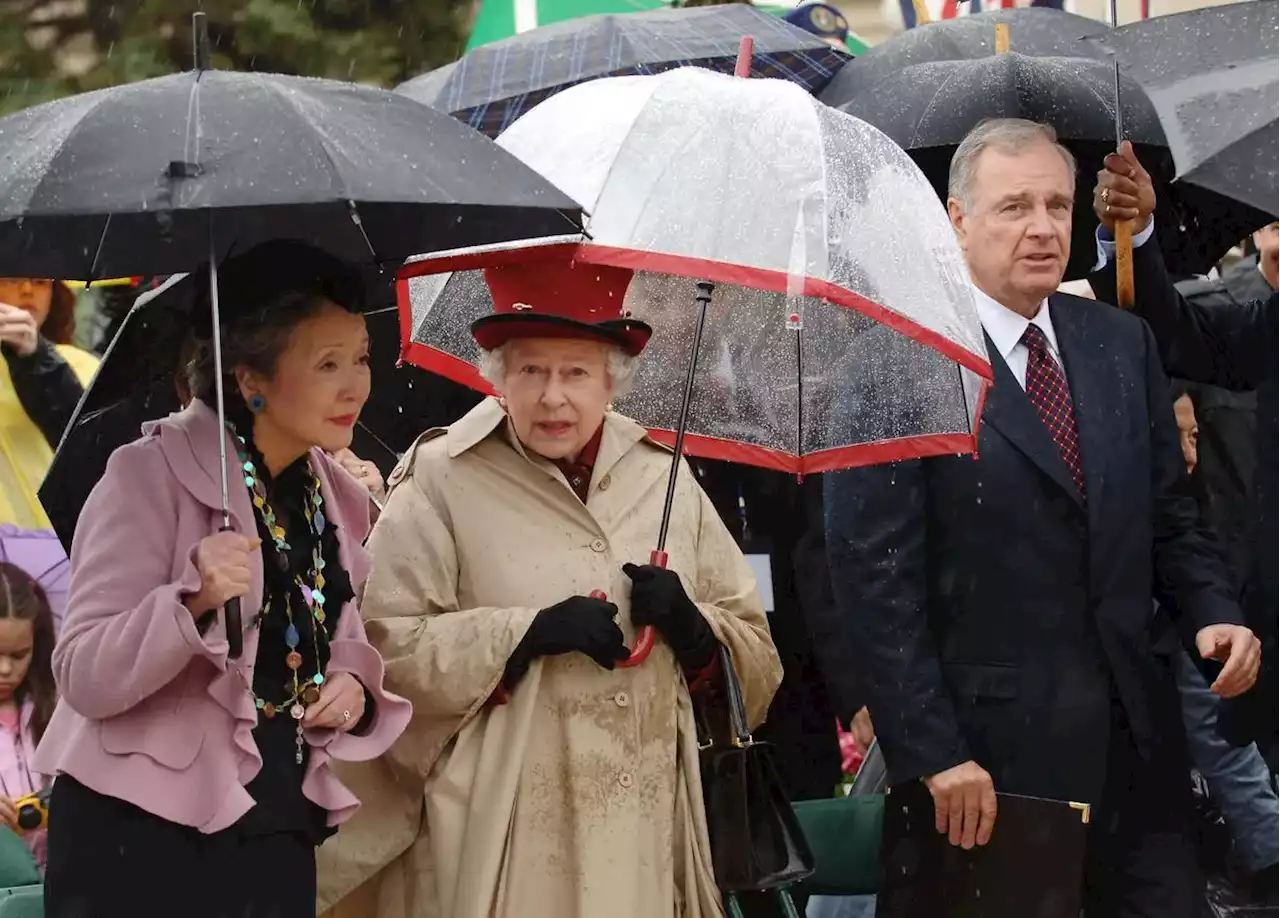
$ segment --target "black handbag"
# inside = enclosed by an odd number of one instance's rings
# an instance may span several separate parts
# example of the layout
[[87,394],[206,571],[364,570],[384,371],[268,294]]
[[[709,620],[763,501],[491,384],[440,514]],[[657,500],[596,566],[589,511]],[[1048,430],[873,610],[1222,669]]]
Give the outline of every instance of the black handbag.
[[[747,727],[742,691],[726,647],[719,645],[720,679],[717,692],[710,686],[698,693],[695,707],[698,722],[701,777],[715,878],[721,891],[726,894],[731,915],[739,912],[733,893],[776,890],[784,915],[796,914],[785,888],[813,874],[814,859],[776,770],[771,744],[753,741]],[[726,724],[729,731],[711,729],[711,724]]]

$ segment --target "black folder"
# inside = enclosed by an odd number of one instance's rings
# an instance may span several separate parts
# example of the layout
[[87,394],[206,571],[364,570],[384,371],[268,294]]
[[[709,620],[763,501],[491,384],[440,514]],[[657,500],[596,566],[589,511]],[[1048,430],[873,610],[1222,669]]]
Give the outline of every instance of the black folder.
[[933,800],[922,784],[895,787],[886,798],[882,857],[883,875],[877,906],[876,918],[1080,918],[1081,893],[1089,816],[1089,805],[1000,793],[994,833],[987,845],[967,850],[950,844],[947,836],[936,832]]

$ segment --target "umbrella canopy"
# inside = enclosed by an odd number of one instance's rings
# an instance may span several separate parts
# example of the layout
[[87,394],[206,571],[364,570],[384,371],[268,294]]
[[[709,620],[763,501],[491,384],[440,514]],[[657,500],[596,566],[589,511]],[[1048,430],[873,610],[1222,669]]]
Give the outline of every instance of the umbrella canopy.
[[0,121],[0,274],[86,279],[188,271],[209,259],[211,230],[219,257],[273,238],[301,238],[351,261],[399,262],[413,252],[559,232],[578,222],[575,204],[509,155],[453,119],[390,92],[338,82],[267,74],[198,70],[78,95],[30,108]]
[[60,623],[65,607],[70,584],[70,564],[66,552],[54,532],[47,530],[25,530],[9,524],[0,525],[0,561],[11,563],[22,569],[44,589],[54,616],[55,626]]
[[819,95],[820,100],[837,107],[851,100],[862,91],[912,66],[940,61],[984,59],[995,55],[996,25],[1006,25],[1009,30],[1010,50],[1033,57],[1090,57],[1107,58],[1106,54],[1083,39],[1109,32],[1109,27],[1103,22],[1048,7],[1028,7],[987,11],[919,26],[873,48],[844,67]]
[[1161,119],[1180,181],[1229,197],[1255,212],[1254,228],[1275,219],[1280,209],[1277,179],[1279,101],[1276,0],[1251,0],[1240,3],[1210,7],[1133,23],[1095,40],[1095,44],[1115,52],[1123,72],[1142,84]]
[[404,83],[396,90],[422,103],[448,112],[494,138],[526,111],[567,87],[603,76],[657,73],[683,66],[697,66],[732,74],[742,37],[754,38],[751,75],[788,79],[813,92],[823,87],[850,57],[818,37],[751,6],[732,4],[684,9],[660,9],[616,15],[591,15],[546,26],[469,51],[461,60]]
[[[678,423],[682,394],[672,381],[685,376],[695,324],[695,280],[714,282],[685,441],[690,453],[800,472],[814,472],[868,462],[974,449],[981,383],[991,374],[963,260],[946,217],[926,180],[896,145],[875,129],[824,106],[793,84],[775,80],[745,80],[688,67],[657,76],[611,78],[573,87],[533,110],[504,133],[499,142],[554,182],[589,211],[588,242],[568,242],[559,257],[636,269],[625,307],[655,328],[633,392],[617,406],[670,442]],[[482,278],[469,268],[545,257],[520,248],[501,252],[447,253],[416,261],[402,270],[401,303],[409,360],[481,389],[474,363],[480,355],[466,328],[492,308]]]
[[[912,66],[857,94],[839,109],[877,126],[907,150],[945,201],[950,160],[965,135],[983,119],[1006,117],[1021,118],[1053,125],[1060,139],[1076,156],[1078,166],[1071,256],[1065,278],[1082,279],[1092,270],[1096,257],[1094,238],[1097,222],[1092,211],[1092,191],[1104,156],[1115,149],[1115,69],[1111,60],[1028,56],[1012,51],[983,59],[942,61]],[[1219,197],[1179,195],[1167,187],[1174,174],[1160,119],[1140,85],[1122,75],[1120,93],[1124,130],[1160,187],[1159,242],[1172,271],[1189,274],[1207,272],[1228,249],[1253,228],[1242,219],[1237,203]]]

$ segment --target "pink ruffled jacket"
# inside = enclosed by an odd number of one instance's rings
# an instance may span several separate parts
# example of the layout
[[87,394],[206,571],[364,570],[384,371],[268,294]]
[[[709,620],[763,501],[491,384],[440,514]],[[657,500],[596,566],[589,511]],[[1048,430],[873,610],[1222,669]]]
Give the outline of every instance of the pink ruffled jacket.
[[[228,661],[223,615],[201,636],[180,597],[198,590],[201,581],[193,562],[196,543],[222,526],[217,437],[227,437],[231,522],[237,533],[257,535],[254,513],[230,437],[220,430],[214,412],[198,401],[180,413],[146,426],[141,439],[116,451],[82,511],[73,548],[71,591],[53,662],[61,700],[36,754],[35,769],[47,775],[68,774],[95,791],[120,798],[167,820],[211,833],[231,826],[255,804],[245,787],[262,766],[252,732],[258,718],[245,681],[251,685],[259,631],[246,629],[242,658]],[[361,736],[320,729],[305,732],[312,750],[303,783],[304,795],[327,810],[329,825],[338,825],[352,815],[360,803],[331,771],[330,760],[365,761],[381,755],[407,726],[412,712],[408,702],[383,690],[383,661],[367,641],[355,602],[342,608],[332,641],[328,673],[349,672],[360,681],[376,711],[371,726]],[[362,544],[369,528],[369,500],[363,487],[317,449],[310,456],[321,483],[326,515],[339,529],[339,558],[357,593],[371,566]],[[262,601],[263,571],[256,555],[250,592],[241,603],[246,627]]]

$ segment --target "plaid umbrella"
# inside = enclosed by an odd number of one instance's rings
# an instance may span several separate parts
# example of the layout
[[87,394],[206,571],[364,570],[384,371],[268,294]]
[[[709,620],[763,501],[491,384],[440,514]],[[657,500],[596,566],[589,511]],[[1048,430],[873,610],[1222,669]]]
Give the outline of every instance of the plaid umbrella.
[[[466,51],[547,25],[594,14],[627,13],[670,8],[674,5],[670,0],[481,0],[472,28]],[[755,2],[755,7],[782,17],[806,0],[779,0],[775,3]],[[853,55],[865,54],[869,47],[860,37],[851,32],[846,39],[846,44]]]
[[814,35],[749,5],[731,5],[587,16],[535,29],[470,51],[461,60],[403,83],[396,91],[439,110],[446,110],[488,136],[495,137],[524,112],[572,85],[607,76],[652,74],[691,65],[733,74],[740,42],[745,35],[755,40],[750,76],[785,79],[816,94],[851,57]]

